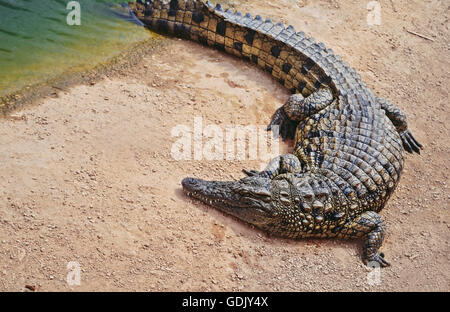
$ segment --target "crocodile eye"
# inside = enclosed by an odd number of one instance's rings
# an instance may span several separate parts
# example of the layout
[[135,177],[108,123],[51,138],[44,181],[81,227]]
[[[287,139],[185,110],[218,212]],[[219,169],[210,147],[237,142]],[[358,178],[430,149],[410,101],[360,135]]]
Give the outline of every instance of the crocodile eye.
[[257,194],[261,200],[265,202],[270,202],[272,198],[271,193],[269,191],[265,190],[259,190],[255,192],[256,196]]
[[251,193],[250,192],[248,189],[244,188],[241,189],[240,188],[238,192],[243,195],[247,195]]
[[271,197],[271,193],[269,191],[263,189],[255,191],[255,194],[258,195],[266,197]]

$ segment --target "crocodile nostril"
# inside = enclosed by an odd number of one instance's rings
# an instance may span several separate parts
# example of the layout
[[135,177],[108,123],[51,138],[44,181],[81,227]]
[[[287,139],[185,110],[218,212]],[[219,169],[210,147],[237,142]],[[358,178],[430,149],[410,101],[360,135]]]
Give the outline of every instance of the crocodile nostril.
[[184,178],[181,183],[183,188],[190,190],[193,190],[194,188],[199,186],[199,180],[194,178],[191,178],[187,177],[189,178]]

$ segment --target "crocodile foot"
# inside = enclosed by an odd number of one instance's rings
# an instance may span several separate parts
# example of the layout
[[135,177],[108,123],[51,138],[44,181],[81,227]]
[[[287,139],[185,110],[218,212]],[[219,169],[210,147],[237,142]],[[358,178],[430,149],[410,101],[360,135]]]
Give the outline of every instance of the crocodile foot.
[[409,130],[406,130],[400,133],[404,148],[410,153],[416,152],[416,153],[420,154],[420,150],[423,146],[414,138],[412,134]]
[[289,118],[285,112],[283,107],[280,107],[274,114],[270,123],[267,128],[267,131],[271,130],[275,138],[281,135],[283,141],[288,138],[293,140],[295,137],[296,128],[298,123],[289,119]]
[[384,254],[382,253],[378,253],[378,252],[366,257],[365,257],[364,261],[366,265],[370,265],[372,263],[376,263],[381,267],[385,267],[390,266],[390,263],[388,262],[384,259]]

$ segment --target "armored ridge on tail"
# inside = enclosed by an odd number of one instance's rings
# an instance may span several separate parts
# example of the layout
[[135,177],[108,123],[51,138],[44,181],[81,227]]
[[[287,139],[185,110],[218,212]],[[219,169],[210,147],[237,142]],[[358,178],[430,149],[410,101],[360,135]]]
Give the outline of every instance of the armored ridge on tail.
[[245,171],[247,177],[237,181],[206,181],[189,177],[182,181],[183,189],[187,194],[257,227],[270,234],[289,238],[318,237],[365,238],[363,261],[374,261],[383,266],[388,264],[378,251],[384,239],[385,225],[377,213],[382,209],[399,180],[404,161],[404,148],[409,152],[420,152],[421,146],[408,131],[405,114],[389,101],[375,96],[365,85],[358,74],[322,43],[318,43],[301,32],[296,33],[292,26],[284,27],[281,23],[275,24],[268,20],[222,9],[220,5],[214,7],[208,2],[189,0],[173,0],[168,2],[156,1],[129,3],[133,13],[150,29],[196,41],[239,57],[256,64],[270,74],[293,94],[285,104],[276,111],[268,128],[274,130],[279,129],[283,139],[290,138],[296,140],[293,154],[282,155],[272,160],[263,171]]

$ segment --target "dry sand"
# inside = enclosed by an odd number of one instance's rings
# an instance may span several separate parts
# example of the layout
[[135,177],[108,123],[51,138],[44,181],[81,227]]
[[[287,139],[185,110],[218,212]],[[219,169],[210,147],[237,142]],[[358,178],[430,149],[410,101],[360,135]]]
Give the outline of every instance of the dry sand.
[[[266,125],[274,110],[286,100],[289,94],[253,65],[190,42],[169,38],[167,47],[159,49],[132,68],[106,76],[95,85],[81,85],[37,101],[31,107],[14,112],[0,123],[0,291],[27,291],[26,284],[39,291],[130,291],[230,291],[234,290],[257,291],[450,291],[449,242],[450,238],[449,193],[449,124],[450,112],[448,100],[449,60],[448,5],[443,1],[394,1],[382,1],[382,26],[367,26],[366,1],[306,1],[280,0],[269,3],[260,0],[235,4],[239,9],[283,21],[323,42],[357,69],[368,85],[378,94],[389,98],[407,113],[411,130],[424,147],[422,155],[407,155],[402,180],[382,214],[389,227],[383,249],[392,266],[381,270],[381,284],[367,284],[368,269],[361,262],[361,242],[313,239],[297,241],[272,238],[238,221],[184,196],[179,185],[183,177],[190,176],[221,180],[242,177],[241,168],[261,168],[261,161],[175,161],[169,152],[176,138],[171,137],[171,128],[182,123],[193,128],[194,117],[203,117],[203,124]],[[81,269],[81,284],[76,286],[67,285],[67,263],[77,261]],[[432,39],[425,39],[406,31],[403,27]],[[283,143],[282,151],[289,151],[293,146]]]

